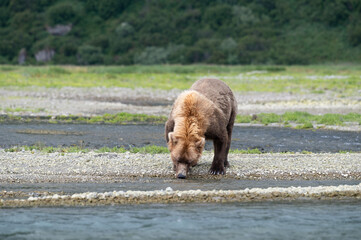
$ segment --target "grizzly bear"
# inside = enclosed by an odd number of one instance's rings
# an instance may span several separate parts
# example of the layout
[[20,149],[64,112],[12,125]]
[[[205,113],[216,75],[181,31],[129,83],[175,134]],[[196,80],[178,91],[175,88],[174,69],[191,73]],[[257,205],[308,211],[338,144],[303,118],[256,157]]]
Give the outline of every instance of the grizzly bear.
[[176,175],[179,178],[186,178],[189,168],[195,166],[200,158],[205,145],[205,139],[213,140],[214,150],[214,158],[209,173],[214,175],[221,174],[225,174],[225,167],[230,166],[227,159],[231,141],[232,130],[237,112],[237,102],[231,90],[223,81],[216,79],[202,79],[195,82],[190,89],[181,93],[175,101],[168,120],[165,125],[165,135]]

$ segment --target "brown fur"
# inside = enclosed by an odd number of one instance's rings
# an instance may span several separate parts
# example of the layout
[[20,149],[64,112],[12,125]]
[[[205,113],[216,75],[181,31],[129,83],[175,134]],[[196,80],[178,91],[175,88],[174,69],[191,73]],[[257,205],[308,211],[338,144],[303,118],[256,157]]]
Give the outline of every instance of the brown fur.
[[176,173],[178,177],[184,178],[187,174],[189,167],[196,165],[202,153],[205,143],[205,138],[214,140],[215,155],[210,172],[213,174],[225,174],[224,166],[228,166],[227,157],[231,139],[231,134],[236,113],[237,104],[232,92],[226,84],[219,80],[215,79],[201,79],[193,84],[190,90],[183,92],[176,100],[169,118],[165,126],[166,138]]

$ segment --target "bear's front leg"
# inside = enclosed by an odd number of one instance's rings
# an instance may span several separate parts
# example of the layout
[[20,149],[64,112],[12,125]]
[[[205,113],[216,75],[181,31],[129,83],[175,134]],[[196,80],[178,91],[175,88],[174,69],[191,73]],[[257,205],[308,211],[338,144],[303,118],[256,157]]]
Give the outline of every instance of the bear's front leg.
[[174,124],[175,124],[173,119],[170,119],[166,122],[165,127],[165,136],[167,144],[169,141],[169,135],[168,137],[169,132],[173,132],[174,128]]
[[227,156],[226,152],[227,148],[227,139],[221,139],[223,140],[217,139],[216,138],[213,142],[214,146],[214,156],[211,168],[209,169],[210,174],[216,175],[221,174],[225,174],[226,172],[224,164]]

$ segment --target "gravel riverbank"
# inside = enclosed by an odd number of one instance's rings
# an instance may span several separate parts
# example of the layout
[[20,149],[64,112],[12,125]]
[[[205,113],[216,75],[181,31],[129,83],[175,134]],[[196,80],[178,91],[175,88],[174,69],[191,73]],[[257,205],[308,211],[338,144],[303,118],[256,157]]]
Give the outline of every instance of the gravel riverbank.
[[[0,151],[0,182],[8,186],[13,185],[20,186],[24,184],[55,183],[102,183],[106,184],[115,183],[127,183],[141,179],[174,179],[174,174],[168,154],[98,153],[94,152],[82,153],[44,153],[36,151],[10,152]],[[312,186],[306,187],[295,187],[292,183],[291,187],[245,188],[240,185],[238,189],[229,190],[225,187],[217,190],[174,190],[170,187],[166,187],[165,190],[155,190],[137,191],[131,190],[103,192],[86,192],[70,193],[33,190],[35,192],[9,191],[5,188],[0,193],[0,207],[70,206],[87,206],[117,204],[164,203],[212,202],[216,203],[225,202],[240,202],[281,200],[334,199],[361,199],[361,185],[316,186]],[[308,181],[327,180],[352,180],[353,184],[361,179],[361,153],[329,154],[230,154],[229,159],[231,165],[225,176],[212,176],[207,173],[212,161],[213,154],[205,153],[201,159],[200,164],[192,169],[189,179],[181,181],[185,184],[189,180],[193,185],[195,181],[209,180],[234,179],[234,181],[245,180],[255,181],[260,180],[304,180]],[[146,184],[147,180],[142,181]]]
[[178,191],[174,191],[170,187],[164,190],[150,191],[117,191],[100,193],[94,192],[78,193],[70,195],[60,195],[56,194],[42,197],[30,197],[26,199],[22,199],[0,200],[0,207],[25,207],[48,206],[86,206],[103,205],[126,204],[172,203],[207,203],[211,202],[215,203],[236,202],[264,201],[271,200],[292,200],[303,199],[301,200],[314,199],[326,200],[333,199],[361,199],[361,184],[357,185],[351,185],[308,187],[268,188],[266,189],[256,188],[240,190],[222,190],[204,191],[198,190]]
[[[6,152],[2,150],[0,154],[0,182],[9,183],[46,182],[115,182],[135,177],[165,177],[174,178],[171,161],[168,154],[112,153],[98,153],[94,152],[84,153],[44,153],[27,151],[23,152]],[[191,169],[190,179],[224,178],[249,179],[255,180],[260,179],[305,179],[309,180],[326,179],[350,179],[361,180],[361,153],[331,154],[230,154],[229,159],[231,165],[225,176],[214,176],[207,174],[211,165],[213,154],[205,153],[197,166]]]
[[[18,109],[12,114],[19,115],[48,116],[49,115],[71,115],[90,116],[122,112],[151,114],[154,115],[168,115],[171,109],[172,103],[181,92],[179,89],[168,90],[137,88],[133,89],[125,88],[106,88],[102,87],[82,88],[69,87],[59,88],[30,87],[22,88],[3,88],[0,88],[0,114],[5,114],[7,108]],[[303,111],[315,114],[335,113],[346,114],[352,112],[361,113],[361,102],[359,98],[354,96],[346,97],[347,96],[340,97],[330,93],[318,94],[304,94],[261,92],[252,92],[242,93],[234,92],[238,103],[238,112],[243,114],[273,113],[282,114],[288,111]]]

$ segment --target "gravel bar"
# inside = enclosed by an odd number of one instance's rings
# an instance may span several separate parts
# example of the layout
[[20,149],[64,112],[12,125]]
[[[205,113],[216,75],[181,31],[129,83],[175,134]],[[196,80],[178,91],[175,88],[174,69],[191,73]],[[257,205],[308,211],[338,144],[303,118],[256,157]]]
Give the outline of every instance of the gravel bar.
[[[77,182],[118,182],[136,177],[163,177],[175,178],[169,154],[113,153],[99,153],[95,152],[81,153],[43,153],[38,151],[6,152],[0,149],[0,183],[29,183],[52,182],[56,183]],[[356,180],[361,180],[361,153],[342,153],[332,154],[326,153],[314,154],[303,154],[299,153],[293,154],[272,153],[262,154],[229,154],[229,160],[231,167],[227,169],[227,175],[215,176],[208,174],[213,158],[213,153],[204,153],[198,165],[191,169],[189,179],[198,179],[227,178],[256,180],[260,179],[307,180],[343,179]]]
[[[172,103],[182,91],[178,89],[166,90],[143,88],[134,88],[136,89],[114,87],[112,88],[98,87],[86,88],[70,87],[56,88],[34,87],[0,87],[0,114],[6,114],[6,109],[11,108],[26,109],[22,111],[17,111],[12,114],[17,115],[47,116],[68,115],[88,116],[101,115],[105,113],[115,113],[122,112],[152,114],[153,115],[168,115],[171,109]],[[346,114],[352,112],[361,113],[361,102],[359,96],[344,96],[340,97],[333,93],[317,94],[303,94],[260,92],[234,92],[238,103],[238,112],[242,114],[275,113],[280,114],[290,111],[304,111],[313,114],[337,113]]]
[[165,190],[149,191],[117,191],[100,193],[94,192],[78,193],[70,195],[60,195],[56,194],[48,196],[38,197],[30,197],[27,199],[0,200],[0,208],[9,207],[26,207],[49,206],[86,206],[103,205],[126,204],[172,203],[209,203],[242,202],[259,201],[282,200],[303,200],[318,199],[322,200],[337,199],[361,199],[361,184],[357,185],[324,186],[314,187],[294,187],[282,188],[276,187],[263,189],[261,188],[256,188],[240,190],[221,190],[203,191],[199,190],[175,191],[169,187]]

